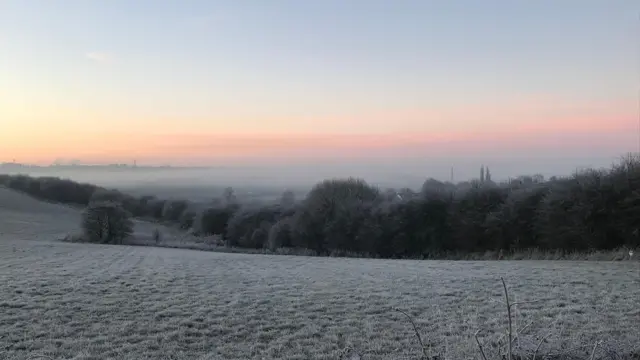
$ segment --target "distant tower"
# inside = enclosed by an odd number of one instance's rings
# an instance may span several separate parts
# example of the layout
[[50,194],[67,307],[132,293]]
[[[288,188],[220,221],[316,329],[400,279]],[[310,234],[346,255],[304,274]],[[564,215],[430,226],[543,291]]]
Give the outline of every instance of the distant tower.
[[453,167],[451,167],[450,178],[450,182],[453,183],[454,183],[454,171]]
[[485,170],[484,165],[482,165],[480,171],[480,182],[484,182],[485,180]]
[[491,174],[488,166],[487,165],[485,172],[485,180],[486,182],[490,182],[491,180]]

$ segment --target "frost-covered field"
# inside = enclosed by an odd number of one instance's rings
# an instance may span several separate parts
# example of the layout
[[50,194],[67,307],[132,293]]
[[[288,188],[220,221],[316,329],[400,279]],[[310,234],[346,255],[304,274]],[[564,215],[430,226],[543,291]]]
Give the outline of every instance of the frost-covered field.
[[0,359],[23,359],[42,354],[54,359],[339,359],[346,349],[356,349],[364,359],[419,359],[420,351],[411,323],[393,307],[404,310],[414,317],[429,353],[452,359],[479,358],[473,336],[477,329],[490,357],[494,352],[492,345],[504,333],[506,317],[500,276],[504,276],[516,301],[533,301],[517,306],[514,326],[521,334],[514,343],[519,352],[533,352],[541,337],[546,336],[537,357],[550,353],[590,353],[596,341],[601,341],[594,358],[616,358],[610,356],[640,351],[640,264],[633,262],[554,262],[550,261],[480,262],[406,261],[297,257],[215,253],[173,249],[9,240],[0,239]]
[[[175,249],[62,243],[55,240],[78,231],[80,213],[75,209],[39,202],[20,194],[0,188],[0,359],[74,359],[347,359],[350,351],[356,350],[363,359],[420,359],[421,351],[410,321],[395,308],[408,312],[416,320],[429,356],[439,355],[441,359],[479,358],[473,335],[477,330],[490,358],[505,344],[506,314],[500,277],[505,277],[514,301],[534,301],[515,306],[514,327],[516,352],[533,354],[539,343],[538,360],[549,354],[575,354],[589,357],[595,343],[601,341],[594,358],[619,358],[632,352],[640,354],[640,262],[555,262],[551,261],[479,262],[411,261],[321,258],[212,253]],[[136,221],[136,238],[147,237],[157,225]]]

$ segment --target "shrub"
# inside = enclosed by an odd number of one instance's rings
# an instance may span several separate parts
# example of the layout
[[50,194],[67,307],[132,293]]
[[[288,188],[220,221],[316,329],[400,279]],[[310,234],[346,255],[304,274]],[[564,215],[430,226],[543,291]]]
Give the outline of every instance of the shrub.
[[153,218],[159,220],[163,219],[162,218],[166,200],[154,199],[150,199],[146,204],[146,213]]
[[162,219],[166,221],[173,222],[178,222],[180,219],[184,211],[188,208],[189,204],[186,200],[173,200],[169,201],[165,201],[162,212]]
[[90,199],[90,203],[99,202],[110,202],[123,204],[123,194],[115,190],[97,189],[92,195]]
[[180,228],[184,230],[187,230],[193,227],[196,216],[196,212],[192,210],[186,210],[180,215],[179,224]]
[[258,248],[262,246],[266,246],[267,243],[270,225],[269,223],[262,223],[261,226],[254,230],[251,236],[249,244],[242,244],[246,247]]
[[152,237],[155,243],[155,244],[159,244],[161,242],[162,238],[161,232],[157,228],[153,230]]
[[145,209],[141,205],[140,200],[130,195],[124,194],[117,190],[113,189],[110,190],[99,188],[91,195],[90,203],[99,202],[111,202],[121,204],[123,208],[129,212],[133,216],[141,216],[145,214]]
[[112,202],[93,202],[85,210],[82,217],[82,228],[86,241],[99,243],[122,244],[125,238],[129,236],[133,233],[133,223],[130,218],[130,214],[119,204]]
[[237,206],[233,205],[227,206],[217,206],[205,209],[198,213],[194,219],[193,227],[196,232],[205,235],[224,235],[227,231],[227,224],[237,209]]
[[281,219],[274,224],[273,224],[269,230],[266,246],[270,250],[274,251],[279,248],[292,246],[291,237],[291,226],[292,218],[290,217]]
[[[237,211],[228,222],[227,231],[225,235],[225,240],[228,246],[238,246],[250,248],[262,248],[266,243],[269,227],[280,219],[283,213],[283,209],[277,205],[272,206],[255,208],[247,208]],[[260,228],[259,232],[254,238],[254,232]]]

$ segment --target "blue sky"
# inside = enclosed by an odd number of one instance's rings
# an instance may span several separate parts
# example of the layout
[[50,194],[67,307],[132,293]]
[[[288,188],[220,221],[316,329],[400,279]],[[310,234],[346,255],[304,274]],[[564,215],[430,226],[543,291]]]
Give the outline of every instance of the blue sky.
[[[592,137],[607,129],[610,138],[593,152],[612,154],[634,149],[637,140],[627,136],[637,118],[637,96],[640,85],[640,4],[637,1],[59,1],[5,0],[0,2],[0,121],[12,141],[2,150],[39,160],[45,154],[103,159],[106,155],[137,152],[166,161],[168,155],[125,139],[112,148],[86,149],[102,133],[126,134],[132,139],[146,133],[159,143],[174,135],[175,147],[192,143],[194,134],[200,136],[198,148],[180,154],[208,162],[206,154],[198,152],[213,140],[205,137],[412,134],[435,146],[434,136],[455,142],[477,134],[479,139],[504,134],[525,137],[533,130],[554,135],[571,130],[573,125],[584,135],[578,143],[570,146],[583,157],[592,153]],[[551,145],[532,143],[518,153],[525,157]],[[74,134],[88,140],[70,148],[64,134]],[[487,156],[506,150],[511,144],[487,152]],[[313,142],[314,149],[328,146],[326,141]],[[234,153],[228,149],[207,149],[222,154]],[[29,141],[41,144],[37,149],[23,145]],[[61,131],[43,125],[55,121]],[[251,157],[251,148],[237,152]],[[256,139],[256,152],[264,152]]]

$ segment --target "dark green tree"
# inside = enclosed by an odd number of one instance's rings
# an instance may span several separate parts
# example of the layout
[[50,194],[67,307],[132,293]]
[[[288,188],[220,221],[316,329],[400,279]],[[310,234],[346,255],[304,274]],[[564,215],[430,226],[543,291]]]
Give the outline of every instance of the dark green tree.
[[294,218],[294,223],[292,229],[292,238],[294,246],[306,247],[321,253],[325,253],[340,247],[346,249],[355,247],[354,228],[357,222],[362,220],[361,216],[356,213],[360,209],[383,199],[378,189],[369,185],[362,179],[350,178],[345,180],[337,179],[326,180],[314,186],[310,192],[301,204]]
[[99,243],[118,244],[122,244],[125,239],[133,233],[133,223],[130,218],[130,214],[118,203],[106,201],[108,202],[93,202],[84,211],[82,217],[82,227],[84,235],[87,241]]

